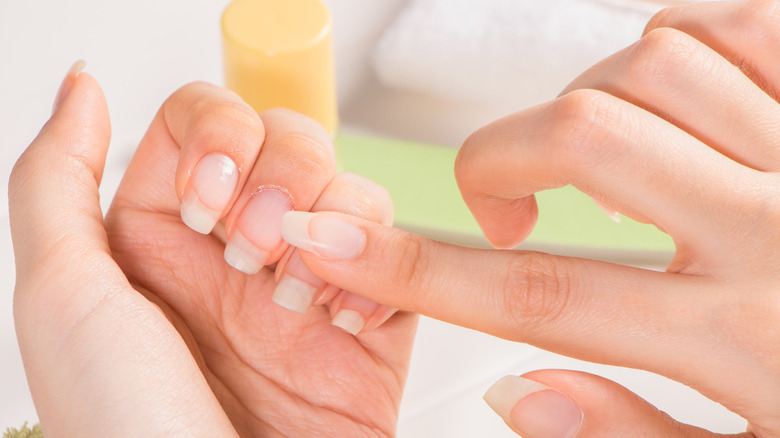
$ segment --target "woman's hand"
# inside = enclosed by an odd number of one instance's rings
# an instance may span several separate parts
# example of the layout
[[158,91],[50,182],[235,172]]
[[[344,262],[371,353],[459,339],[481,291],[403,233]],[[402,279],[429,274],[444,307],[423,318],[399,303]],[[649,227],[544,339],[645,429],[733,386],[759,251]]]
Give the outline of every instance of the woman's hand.
[[[673,236],[678,252],[665,273],[581,259],[517,251],[483,251],[450,246],[346,216],[329,213],[288,213],[282,224],[284,239],[302,249],[304,262],[324,280],[383,303],[581,359],[654,371],[691,386],[749,420],[749,437],[780,437],[780,103],[780,2],[773,0],[704,3],[666,10],[652,20],[642,40],[586,71],[556,100],[506,117],[476,132],[461,148],[455,170],[463,196],[490,241],[497,247],[511,248],[528,235],[536,219],[535,191],[572,184],[612,209],[657,226]],[[548,370],[502,379],[485,397],[514,430],[526,437],[709,436],[705,431],[678,423],[617,384],[595,376],[570,371]],[[323,233],[328,230],[344,230],[340,239]]]
[[[393,436],[416,322],[414,315],[393,310],[327,285],[306,270],[295,250],[282,241],[278,228],[283,214],[290,209],[341,211],[380,223],[390,223],[393,207],[385,190],[355,175],[336,173],[330,137],[310,119],[280,109],[258,115],[232,93],[207,84],[191,84],[179,90],[165,102],[138,148],[104,222],[98,200],[98,189],[110,134],[106,104],[99,86],[89,75],[73,71],[66,77],[51,120],[17,163],[10,182],[10,211],[17,266],[15,320],[27,376],[46,436],[139,436],[171,434],[193,436]],[[276,301],[302,313],[312,304],[331,303],[298,315],[272,303]],[[354,333],[383,326],[355,336],[330,324],[334,323]],[[278,288],[272,267],[277,261]]]

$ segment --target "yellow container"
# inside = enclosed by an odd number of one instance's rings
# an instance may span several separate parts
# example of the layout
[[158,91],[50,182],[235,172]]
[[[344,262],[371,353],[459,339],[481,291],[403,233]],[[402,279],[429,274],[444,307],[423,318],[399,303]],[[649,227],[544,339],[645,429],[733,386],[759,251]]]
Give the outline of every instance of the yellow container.
[[258,112],[275,107],[286,107],[304,114],[318,121],[333,135],[338,127],[337,103],[332,43],[332,29],[330,13],[325,5],[319,0],[234,0],[225,10],[222,17],[222,26],[225,86],[237,93]]

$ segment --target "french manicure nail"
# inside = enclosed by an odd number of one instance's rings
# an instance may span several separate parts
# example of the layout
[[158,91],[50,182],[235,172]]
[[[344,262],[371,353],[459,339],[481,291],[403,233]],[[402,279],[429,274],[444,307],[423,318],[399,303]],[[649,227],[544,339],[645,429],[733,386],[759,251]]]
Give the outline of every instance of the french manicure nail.
[[228,264],[241,271],[248,274],[255,274],[269,262],[269,258],[282,242],[281,231],[281,221],[285,213],[293,209],[291,197],[287,192],[277,188],[261,187],[247,203],[236,222],[235,231],[228,239],[225,250],[224,257]]
[[485,394],[483,398],[490,407],[511,427],[523,436],[529,438],[575,438],[582,424],[583,415],[579,408],[567,397],[561,393],[547,386],[535,381],[516,376],[506,376],[494,384]]
[[300,257],[297,250],[294,250],[275,289],[272,298],[273,302],[283,307],[298,313],[305,313],[311,306],[318,291],[322,289],[326,286],[325,282],[314,275],[305,265]]
[[316,288],[305,282],[291,276],[285,275],[281,279],[274,290],[272,297],[272,301],[278,305],[292,311],[302,314],[306,312],[311,306],[317,291]]
[[296,211],[292,211],[285,214],[282,221],[281,232],[283,238],[291,245],[304,250],[313,252],[321,257],[340,260],[353,259],[362,252],[366,242],[365,232],[359,227],[334,216]]
[[353,335],[357,335],[365,326],[365,320],[361,314],[356,311],[348,309],[340,309],[334,316],[331,324],[342,329]]
[[77,60],[70,68],[62,82],[59,88],[52,107],[52,115],[57,111],[62,104],[67,98],[72,88],[74,82],[79,73],[85,68],[86,64],[84,60]]
[[222,215],[223,211],[227,208],[238,183],[239,174],[236,164],[228,157],[219,153],[210,153],[201,159],[194,169],[190,178],[188,187],[185,192],[181,208],[181,218],[185,224],[198,233],[206,234],[210,233]]

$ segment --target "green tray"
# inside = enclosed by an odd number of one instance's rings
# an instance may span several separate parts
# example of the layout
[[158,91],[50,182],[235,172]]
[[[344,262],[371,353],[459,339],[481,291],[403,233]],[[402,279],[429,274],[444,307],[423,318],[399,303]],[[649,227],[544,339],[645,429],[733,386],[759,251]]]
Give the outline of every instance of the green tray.
[[[457,150],[453,148],[363,135],[341,133],[336,140],[339,169],[362,175],[386,187],[395,201],[395,223],[397,227],[438,239],[466,246],[487,247],[487,242],[461,198],[454,177],[453,168]],[[653,226],[639,223],[623,216],[620,223],[614,222],[588,197],[571,186],[561,188],[538,193],[539,219],[533,232],[520,248],[546,251],[562,254],[612,260],[643,262],[667,262],[675,250],[672,239]]]

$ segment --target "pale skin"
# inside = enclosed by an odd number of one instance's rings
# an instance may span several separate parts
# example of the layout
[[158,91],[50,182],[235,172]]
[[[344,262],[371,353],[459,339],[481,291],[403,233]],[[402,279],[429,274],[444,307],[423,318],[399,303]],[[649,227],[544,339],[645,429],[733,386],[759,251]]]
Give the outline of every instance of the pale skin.
[[[206,84],[187,85],[166,101],[140,145],[104,222],[96,195],[110,132],[104,98],[96,82],[86,73],[68,75],[54,115],[15,167],[10,184],[11,220],[17,264],[15,323],[30,385],[46,436],[152,435],[167,433],[196,436],[393,436],[415,325],[415,312],[582,359],[649,370],[685,383],[747,419],[750,427],[741,437],[780,437],[780,175],[780,1],[753,0],[697,4],[665,10],[651,21],[642,40],[585,71],[554,101],[510,115],[479,130],[463,144],[455,169],[462,195],[488,238],[498,248],[512,248],[531,232],[537,213],[533,192],[571,183],[612,210],[658,226],[674,238],[678,252],[665,273],[537,253],[473,250],[435,242],[388,227],[393,208],[383,189],[357,176],[336,174],[327,134],[306,118],[278,109],[257,116],[231,93]],[[569,371],[542,370],[507,380],[513,389],[485,397],[513,430],[528,438],[657,436],[706,437],[715,434],[676,422],[621,386],[597,376]],[[225,264],[223,246],[235,236],[241,212],[258,187],[284,187],[297,210],[329,213],[286,213],[281,230],[311,271],[330,285],[319,287],[311,309],[299,316],[270,302],[276,280],[291,270],[292,247],[281,241],[269,250],[268,266],[250,276]],[[182,223],[180,211],[199,160],[213,152],[228,156],[237,164],[237,183],[219,214],[223,221],[211,235],[199,235]],[[344,307],[361,314],[364,323],[356,337],[329,324]]]

